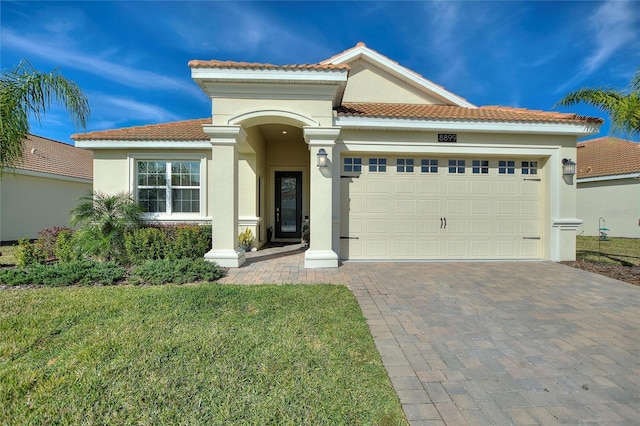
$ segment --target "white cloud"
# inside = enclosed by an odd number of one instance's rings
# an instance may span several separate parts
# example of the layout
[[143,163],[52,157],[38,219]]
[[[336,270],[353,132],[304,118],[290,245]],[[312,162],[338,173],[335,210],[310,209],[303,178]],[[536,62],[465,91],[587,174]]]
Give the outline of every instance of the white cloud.
[[617,51],[633,41],[638,39],[638,32],[637,11],[638,3],[626,1],[610,1],[601,5],[593,16],[589,19],[590,25],[589,32],[594,34],[595,51],[586,59],[584,65],[585,67],[584,74],[589,75],[606,63],[607,60]]
[[170,77],[146,70],[123,65],[104,59],[100,54],[84,52],[76,46],[59,40],[56,34],[48,34],[36,35],[16,32],[9,28],[2,28],[2,39],[3,49],[12,49],[18,51],[23,55],[39,57],[70,68],[74,68],[130,87],[178,91],[202,98],[202,92],[193,83],[190,79],[186,78],[184,80]]
[[[130,98],[106,95],[104,94],[90,94],[89,97],[92,108],[92,115],[100,117],[101,121],[112,123],[112,126],[120,125],[125,122],[137,121],[136,122],[152,123],[176,121],[184,118],[166,109],[156,105],[138,101]],[[98,128],[96,123],[92,123],[91,128]]]

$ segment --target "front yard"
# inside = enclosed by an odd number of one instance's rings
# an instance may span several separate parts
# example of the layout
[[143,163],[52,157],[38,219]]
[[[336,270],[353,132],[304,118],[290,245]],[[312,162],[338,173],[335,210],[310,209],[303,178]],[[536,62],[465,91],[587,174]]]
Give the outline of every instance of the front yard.
[[301,286],[243,286],[200,284],[181,286],[138,286],[7,289],[0,291],[0,424],[292,424],[407,424],[404,415],[355,299],[347,287],[327,285]]

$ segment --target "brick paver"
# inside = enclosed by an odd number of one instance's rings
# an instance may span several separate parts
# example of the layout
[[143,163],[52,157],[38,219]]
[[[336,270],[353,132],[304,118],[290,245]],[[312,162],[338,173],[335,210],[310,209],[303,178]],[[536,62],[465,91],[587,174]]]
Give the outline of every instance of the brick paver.
[[244,284],[269,283],[335,283],[349,286],[358,300],[384,364],[411,424],[640,424],[640,288],[615,280],[551,262],[343,263],[339,268],[304,270],[303,249],[298,245],[249,253],[247,265],[231,271],[221,282]]

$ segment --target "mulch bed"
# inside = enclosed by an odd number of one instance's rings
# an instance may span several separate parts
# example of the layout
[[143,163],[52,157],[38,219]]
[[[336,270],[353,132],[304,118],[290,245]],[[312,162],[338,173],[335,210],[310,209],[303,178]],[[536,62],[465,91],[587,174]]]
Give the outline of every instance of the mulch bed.
[[627,266],[582,260],[578,260],[576,261],[560,262],[560,263],[577,268],[602,275],[619,280],[638,286],[640,286],[640,266]]

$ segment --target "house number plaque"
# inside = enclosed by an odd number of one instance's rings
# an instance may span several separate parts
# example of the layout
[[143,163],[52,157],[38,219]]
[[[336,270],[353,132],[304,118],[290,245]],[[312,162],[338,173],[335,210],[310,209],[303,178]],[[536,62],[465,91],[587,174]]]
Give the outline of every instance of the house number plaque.
[[438,142],[457,142],[457,134],[438,134]]

